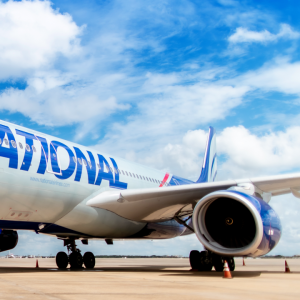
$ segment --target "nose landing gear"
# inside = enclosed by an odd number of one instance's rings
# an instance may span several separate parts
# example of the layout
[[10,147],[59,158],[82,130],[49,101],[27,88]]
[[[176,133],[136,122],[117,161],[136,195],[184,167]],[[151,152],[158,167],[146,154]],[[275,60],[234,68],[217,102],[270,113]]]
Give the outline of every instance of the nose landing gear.
[[76,248],[75,240],[65,240],[63,245],[67,246],[68,252],[71,252],[69,256],[64,252],[58,252],[56,256],[56,263],[59,269],[66,269],[69,263],[71,269],[81,269],[83,264],[84,264],[86,268],[94,268],[95,264],[95,257],[93,253],[91,252],[86,252],[83,257],[80,250]]

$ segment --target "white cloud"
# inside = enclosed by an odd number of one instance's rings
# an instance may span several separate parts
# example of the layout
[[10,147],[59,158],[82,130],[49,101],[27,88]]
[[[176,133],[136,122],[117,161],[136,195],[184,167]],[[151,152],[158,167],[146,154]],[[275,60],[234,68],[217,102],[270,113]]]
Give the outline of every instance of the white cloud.
[[[112,96],[108,97],[99,93],[99,89],[92,90],[94,86],[82,87],[67,87],[56,86],[59,79],[46,77],[42,79],[32,79],[34,85],[28,87],[24,90],[12,89],[14,88],[6,89],[0,96],[0,107],[11,112],[19,112],[28,117],[39,124],[51,126],[59,126],[82,123],[97,119],[98,122],[104,119],[112,113],[118,110],[126,110],[130,105],[117,103],[116,98]],[[44,85],[48,86],[48,89],[44,90]],[[41,92],[37,91],[45,90]]]
[[77,26],[69,14],[62,14],[52,9],[50,1],[24,1],[16,1],[0,2],[0,79],[6,79],[12,77],[17,77],[24,76],[30,71],[49,66],[58,55],[70,56],[76,54],[80,49],[78,37],[82,29]]
[[233,34],[228,38],[229,42],[234,43],[251,43],[258,42],[256,43],[270,42],[275,41],[281,38],[286,39],[297,39],[300,37],[300,33],[296,31],[295,31],[287,24],[281,24],[279,32],[277,34],[273,34],[268,31],[269,30],[257,31],[253,31],[246,29],[248,28],[239,27],[237,28],[235,33]]
[[284,58],[282,58],[268,63],[264,66],[254,71],[250,71],[234,79],[238,85],[245,85],[249,86],[253,89],[260,89],[266,91],[277,91],[282,92],[288,94],[300,94],[300,79],[299,75],[300,71],[300,61],[293,62],[293,63]]
[[225,118],[229,114],[232,109],[240,104],[243,96],[247,93],[249,87],[245,86],[234,87],[230,85],[222,85],[210,83],[204,81],[200,83],[196,74],[197,79],[189,78],[189,74],[183,72],[176,74],[148,74],[142,89],[138,91],[138,95],[141,100],[137,103],[138,113],[129,117],[127,123],[118,123],[112,124],[105,137],[98,147],[102,149],[110,149],[117,154],[123,153],[127,153],[133,150],[143,153],[150,151],[155,151],[160,147],[165,145],[166,140],[171,142],[178,141],[183,132],[197,126]]
[[253,176],[257,176],[265,174],[277,174],[295,169],[300,168],[300,126],[288,127],[285,131],[269,132],[259,135],[252,133],[243,126],[225,128],[217,138],[217,143],[218,153],[224,154],[227,158],[225,162],[222,166],[222,176],[229,178],[237,178]]

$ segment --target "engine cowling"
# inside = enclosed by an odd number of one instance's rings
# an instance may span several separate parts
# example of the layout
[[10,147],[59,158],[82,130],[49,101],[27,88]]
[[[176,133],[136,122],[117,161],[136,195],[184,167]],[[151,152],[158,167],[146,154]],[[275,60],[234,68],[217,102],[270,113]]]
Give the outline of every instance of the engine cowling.
[[223,256],[250,256],[255,257],[263,255],[272,250],[277,244],[281,236],[281,225],[279,217],[273,209],[265,202],[260,198],[237,191],[226,190],[211,193],[202,198],[197,204],[193,213],[193,226],[197,237],[206,249]]
[[17,231],[11,230],[2,230],[0,234],[0,252],[1,252],[13,249],[17,244],[18,242],[18,235]]

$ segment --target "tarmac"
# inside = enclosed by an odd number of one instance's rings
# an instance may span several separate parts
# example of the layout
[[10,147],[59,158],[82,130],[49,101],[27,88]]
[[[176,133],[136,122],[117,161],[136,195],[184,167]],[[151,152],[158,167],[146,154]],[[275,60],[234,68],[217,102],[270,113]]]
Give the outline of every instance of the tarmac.
[[96,258],[96,267],[92,270],[83,269],[75,271],[67,269],[62,271],[57,269],[54,259],[38,259],[39,268],[35,268],[37,259],[31,258],[0,258],[0,299],[49,299],[53,300],[62,299],[120,299],[124,300],[131,299],[181,299],[272,299],[300,299],[300,259],[293,259],[287,260],[292,273],[284,273],[284,259],[245,259],[246,266],[242,266],[242,259],[236,259],[236,271],[232,272],[233,279],[222,279],[223,274],[214,271],[210,272],[198,272],[190,271],[189,261],[185,258],[118,258],[114,259],[108,258]]

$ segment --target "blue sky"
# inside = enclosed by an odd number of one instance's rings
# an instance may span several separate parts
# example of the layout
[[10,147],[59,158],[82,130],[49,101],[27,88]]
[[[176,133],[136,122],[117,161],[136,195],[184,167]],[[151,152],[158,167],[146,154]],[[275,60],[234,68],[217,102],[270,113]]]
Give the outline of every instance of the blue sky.
[[[195,180],[199,175],[208,126],[214,126],[218,134],[217,143],[219,158],[219,180],[300,171],[300,128],[299,124],[300,86],[300,22],[299,18],[300,8],[298,1],[236,1],[230,0],[208,1],[145,1],[130,0],[120,1],[0,1],[0,119],[12,122],[99,149],[141,163]],[[98,254],[187,254],[192,248],[201,247],[193,236],[170,241],[152,242],[118,242],[113,246],[105,246],[103,242],[94,242],[88,247]],[[299,200],[289,195],[273,198],[271,204],[279,212],[283,225],[283,238],[273,254],[299,254],[300,239]],[[60,241],[31,233],[22,233],[15,253],[53,254],[63,248]]]

